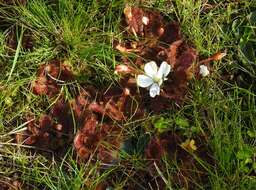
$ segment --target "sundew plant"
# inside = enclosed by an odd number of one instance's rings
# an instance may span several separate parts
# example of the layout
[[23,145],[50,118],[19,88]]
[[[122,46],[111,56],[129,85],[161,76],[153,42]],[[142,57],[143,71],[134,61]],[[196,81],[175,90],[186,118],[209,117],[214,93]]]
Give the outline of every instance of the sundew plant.
[[0,0],[0,190],[17,189],[84,190],[126,190],[209,189],[220,190],[225,189],[254,190],[256,186],[256,157],[255,153],[256,123],[256,90],[255,86],[256,78],[256,40],[256,2],[252,0],[146,0],[107,1],[103,0]]

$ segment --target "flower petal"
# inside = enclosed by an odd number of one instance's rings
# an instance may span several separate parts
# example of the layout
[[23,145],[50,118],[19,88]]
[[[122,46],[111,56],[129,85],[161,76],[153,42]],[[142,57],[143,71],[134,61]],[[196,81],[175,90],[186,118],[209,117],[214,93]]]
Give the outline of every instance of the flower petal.
[[155,96],[160,94],[160,86],[156,83],[155,83],[151,85],[150,90],[150,97],[154,98]]
[[151,61],[147,63],[146,62],[144,69],[145,72],[147,76],[151,77],[151,78],[155,77],[157,73],[158,67],[156,63],[157,62]]
[[166,76],[170,73],[171,69],[171,66],[165,61],[164,60],[161,64],[159,69],[157,73],[157,77],[162,79],[166,77],[168,77]]
[[137,85],[144,88],[148,87],[153,84],[153,79],[145,75],[138,75],[137,80]]

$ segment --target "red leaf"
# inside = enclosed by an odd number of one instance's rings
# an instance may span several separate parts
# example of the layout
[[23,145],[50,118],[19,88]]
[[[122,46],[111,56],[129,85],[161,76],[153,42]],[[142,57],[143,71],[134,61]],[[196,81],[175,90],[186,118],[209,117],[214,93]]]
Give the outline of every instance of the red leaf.
[[172,67],[173,68],[175,67],[177,63],[176,64],[177,58],[177,51],[179,47],[180,47],[183,42],[182,40],[177,40],[179,41],[176,41],[172,43],[167,51],[167,60],[169,61],[167,61]]
[[164,153],[164,150],[159,139],[155,138],[152,138],[150,142],[145,150],[145,152],[146,158],[151,159],[160,160],[162,157]]
[[158,38],[164,34],[164,27],[163,18],[160,13],[155,11],[149,10],[145,10],[140,8],[127,6],[124,10],[124,13],[126,18],[126,22],[128,25],[130,32],[131,32],[136,36],[142,36],[154,38]]
[[37,73],[38,77],[35,81],[33,81],[31,86],[32,86],[33,93],[37,95],[44,95],[53,96],[59,93],[60,87],[57,83],[63,83],[67,81],[69,81],[73,79],[73,75],[68,66],[62,63],[58,60],[53,60],[48,64],[44,64],[39,67],[38,74]]
[[143,36],[144,34],[144,30],[143,32],[144,26],[142,22],[143,13],[144,13],[142,9],[134,7],[131,7],[127,6],[124,10],[125,18],[126,16],[126,21],[128,25],[130,30],[135,36],[139,35]]
[[178,24],[174,22],[170,22],[166,24],[165,23],[164,29],[163,27],[164,31],[163,34],[159,40],[164,43],[169,45],[170,44],[176,41],[182,40],[181,39],[181,35],[180,28]]
[[45,76],[41,76],[43,77],[38,77],[38,79],[32,82],[32,89],[33,93],[37,95],[41,95],[48,94],[47,80]]
[[135,70],[132,68],[126,65],[122,64],[123,65],[117,65],[114,72],[116,74],[135,74]]
[[222,58],[226,56],[226,52],[218,52],[208,58],[200,61],[199,64],[203,64],[207,65],[208,64],[212,61],[218,61],[222,59]]
[[28,145],[32,145],[36,142],[37,138],[35,136],[31,136],[27,138],[26,137],[24,144]]
[[47,131],[51,128],[52,124],[52,118],[50,116],[46,115],[42,115],[39,119],[39,124],[40,132],[43,133]]
[[111,100],[109,101],[105,104],[105,114],[109,116],[111,118],[117,121],[125,120],[125,118],[123,114],[118,108],[116,104]]

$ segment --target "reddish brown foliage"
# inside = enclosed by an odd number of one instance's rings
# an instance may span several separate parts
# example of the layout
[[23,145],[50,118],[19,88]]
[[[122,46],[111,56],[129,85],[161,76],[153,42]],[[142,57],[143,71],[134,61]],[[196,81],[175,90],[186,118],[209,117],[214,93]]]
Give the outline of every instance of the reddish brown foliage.
[[[114,122],[121,122],[132,116],[140,117],[143,116],[143,111],[137,106],[134,103],[127,85],[127,88],[112,87],[107,90],[99,91],[92,87],[81,89],[77,97],[70,102],[75,119],[77,125],[80,129],[76,135],[74,141],[74,146],[80,159],[84,161],[93,155],[93,159],[97,158],[105,162],[110,162],[114,160],[114,154],[119,148],[121,141],[121,128],[118,128]],[[55,149],[51,146],[59,144],[54,140],[64,140],[62,144],[68,141],[62,137],[61,132],[67,128],[66,120],[67,121],[73,122],[71,115],[62,114],[70,112],[68,104],[61,101],[62,102],[57,102],[47,115],[42,115],[39,121],[34,121],[30,123],[27,131],[22,136],[17,135],[16,139],[20,142],[25,140],[25,144],[33,145],[42,148]],[[59,80],[72,79],[72,73],[63,66],[57,60],[47,65],[42,65],[39,70],[38,74],[39,78],[36,82],[33,89],[36,94],[45,94],[51,96],[55,94],[59,89],[54,79],[59,76]],[[48,73],[52,76],[48,79],[46,73]],[[70,130],[74,129],[72,124]],[[60,67],[64,67],[64,72]],[[69,135],[72,131],[68,131]],[[41,80],[42,77],[45,80]]]
[[36,80],[32,82],[32,89],[34,94],[39,95],[46,95],[51,97],[59,93],[61,85],[62,84],[73,79],[73,75],[68,66],[62,63],[58,60],[52,60],[50,63],[41,65],[38,71],[37,78]]
[[[119,150],[122,139],[122,132],[120,125],[129,119],[141,119],[147,114],[152,111],[156,113],[170,108],[173,103],[182,103],[186,95],[189,80],[194,76],[198,76],[198,65],[194,64],[198,58],[197,51],[182,38],[178,23],[168,21],[163,18],[160,13],[135,7],[125,7],[125,13],[128,33],[140,38],[140,41],[130,40],[114,45],[123,55],[123,64],[116,66],[115,73],[124,75],[120,81],[120,87],[113,87],[105,89],[98,89],[88,86],[80,90],[73,100],[69,102],[71,106],[71,111],[68,103],[61,100],[56,103],[51,109],[48,114],[41,115],[40,120],[34,120],[28,124],[27,131],[20,135],[16,136],[17,141],[45,149],[56,150],[69,144],[72,138],[73,128],[73,118],[70,111],[74,112],[74,117],[78,130],[73,141],[74,146],[80,161],[86,161],[91,158],[92,160],[99,159],[106,163],[114,162],[117,157],[115,153]],[[141,183],[146,187],[150,186],[154,188],[164,189],[165,185],[157,171],[156,166],[165,171],[161,158],[165,155],[172,160],[177,160],[180,170],[172,175],[173,179],[181,186],[187,188],[194,187],[193,181],[202,181],[205,177],[204,170],[193,157],[193,156],[180,146],[184,139],[182,136],[174,133],[168,133],[158,136],[154,136],[150,141],[145,151],[145,156],[149,161],[149,166],[144,170],[133,172],[134,176],[142,179]],[[61,85],[68,81],[71,81],[74,77],[69,67],[58,60],[54,60],[49,63],[40,66],[37,79],[32,84],[32,89],[35,95],[46,95],[51,97],[59,93]],[[139,94],[136,84],[135,75],[142,73],[139,69],[148,61],[154,60],[159,65],[163,60],[172,66],[172,71],[167,81],[165,81],[160,95],[153,99],[148,97],[148,91],[141,88]],[[198,157],[211,162],[203,143],[199,143],[199,151],[195,152]],[[206,64],[208,61],[219,60],[224,54],[217,54],[202,63]],[[127,185],[127,189],[139,189],[137,185],[132,183]],[[131,63],[128,57],[131,52],[137,55]],[[199,137],[195,142],[202,141]]]
[[218,52],[208,58],[200,61],[200,64],[208,64],[212,61],[218,61],[222,59],[222,58],[226,56],[226,52]]
[[[200,62],[197,62],[198,54],[196,50],[183,39],[179,26],[176,22],[166,20],[160,13],[152,10],[135,7],[131,7],[127,6],[124,11],[125,19],[126,24],[123,25],[129,30],[124,39],[129,39],[119,43],[114,43],[114,47],[123,54],[122,60],[124,64],[116,66],[115,72],[124,76],[126,80],[134,79],[140,72],[136,66],[141,68],[146,63],[150,61],[154,61],[159,65],[164,61],[165,61],[172,66],[172,71],[169,75],[167,81],[163,83],[161,94],[153,99],[148,97],[148,91],[140,89],[140,95],[137,94],[135,98],[141,96],[145,99],[147,99],[145,107],[151,111],[158,112],[170,108],[173,102],[180,104],[182,104],[187,92],[189,80],[194,76],[199,79],[199,64],[206,64],[212,61],[220,60],[226,53],[217,53],[211,57]],[[127,57],[129,53],[132,53],[137,55],[131,62]],[[132,35],[140,38],[133,39]]]
[[[196,189],[196,184],[193,182],[205,182],[207,179],[207,173],[200,163],[193,157],[193,155],[186,150],[182,148],[181,143],[186,140],[182,135],[174,133],[164,133],[157,137],[152,138],[145,151],[145,154],[148,159],[152,160],[158,164],[160,168],[163,167],[163,172],[165,166],[161,164],[161,158],[164,154],[171,160],[177,161],[178,166],[179,170],[173,174],[173,180],[182,187],[188,189]],[[199,148],[194,153],[197,157],[207,162],[212,165],[214,164],[213,160],[210,156],[209,147],[208,148],[204,139],[199,136],[196,140],[197,145]],[[152,162],[152,168],[154,168]]]
[[[103,99],[105,102],[110,103],[113,105],[113,102],[115,105],[115,109],[114,107],[112,112],[111,109],[107,109],[111,112],[115,115],[116,113],[118,116],[124,120],[131,118],[137,119],[141,118],[145,115],[144,111],[144,107],[142,99],[137,93],[136,87],[132,84],[132,85],[129,84],[130,80],[125,80],[121,82],[122,87],[115,87],[108,89],[105,93],[104,91]],[[111,107],[109,104],[109,108],[111,108]],[[118,112],[120,113],[118,115],[117,112]],[[119,120],[121,119],[116,119]]]
[[[76,125],[81,128],[76,135],[74,141],[74,146],[80,159],[85,161],[92,155],[105,162],[111,162],[114,158],[114,152],[118,150],[121,142],[121,128],[115,127],[117,126],[113,123],[117,121],[122,121],[134,114],[136,115],[136,109],[133,113],[125,111],[127,106],[131,108],[132,101],[130,97],[129,90],[114,87],[109,89],[103,93],[97,93],[98,97],[96,100],[96,89],[87,87],[86,89],[82,89],[76,98],[71,101],[71,106],[75,117]],[[36,120],[29,123],[27,131],[21,135],[16,135],[16,140],[19,142],[23,142],[28,145],[32,145],[40,148],[54,150],[58,147],[63,146],[70,142],[70,138],[66,138],[62,135],[64,131],[67,137],[72,137],[73,121],[68,104],[62,100],[59,101],[53,106],[48,114],[42,115],[38,121]],[[40,74],[44,72],[47,69],[54,78],[58,76],[58,71],[55,65],[50,65],[49,69],[44,66],[40,68]],[[45,84],[48,91],[50,86]],[[67,76],[72,75],[68,72]]]
[[[139,66],[147,63],[143,60],[154,61],[159,64],[163,61],[165,61],[171,65],[173,70],[167,82],[165,82],[161,95],[153,99],[150,99],[147,103],[149,110],[156,112],[168,108],[172,105],[170,100],[173,100],[177,103],[181,103],[186,94],[188,81],[192,78],[193,74],[196,74],[193,64],[197,58],[197,52],[182,39],[178,23],[168,21],[163,18],[159,12],[133,7],[126,7],[124,11],[128,30],[133,35],[143,37],[140,41],[134,41],[130,40],[122,43],[123,44],[116,44],[115,48],[123,53],[128,53],[132,52],[138,55],[133,62]],[[134,78],[134,74],[138,74],[132,64],[124,58],[122,59],[125,60],[124,65],[120,65],[116,67],[116,72],[123,74],[130,74],[130,78]],[[148,92],[141,89],[141,97],[148,97]]]
[[170,43],[174,41],[179,38],[180,33],[179,32],[179,27],[174,23],[169,23],[165,22],[165,21],[159,12],[148,10],[143,9],[135,7],[131,7],[127,6],[124,10],[124,12],[129,31],[134,35],[149,38],[157,38],[161,41]]
[[24,189],[22,187],[22,183],[20,181],[16,180],[11,181],[10,179],[1,179],[0,177],[0,189],[3,190],[20,190]]
[[68,104],[63,101],[64,100],[59,100],[52,108],[49,114],[42,114],[38,120],[34,119],[28,118],[29,123],[27,127],[27,131],[21,134],[16,134],[16,142],[23,143],[27,145],[32,145],[42,150],[53,150],[57,153],[64,153],[66,146],[72,142],[73,132],[73,126],[72,117],[69,108]]
[[7,5],[15,5],[16,4],[21,5],[25,5],[27,2],[27,0],[4,0],[0,2]]
[[[125,88],[113,87],[106,90],[101,93],[100,94],[99,90],[97,95],[98,97],[96,100],[91,97],[95,97],[96,96],[91,94],[95,94],[95,88],[94,90],[90,89],[82,90],[75,100],[73,100],[71,104],[74,110],[75,115],[77,116],[78,120],[83,121],[85,115],[90,112],[97,114],[105,118],[106,119],[111,119],[108,121],[123,121],[125,120],[132,115],[142,114],[142,111],[139,109],[134,109],[132,104],[134,103],[131,96],[129,88]],[[130,108],[129,112],[127,109],[129,109]]]
[[[75,139],[74,140],[74,146],[77,151],[79,158],[85,161],[88,160],[91,155],[95,155],[96,157],[104,162],[109,162],[113,161],[114,157],[114,155],[112,151],[114,152],[118,150],[120,145],[120,140],[116,135],[120,134],[120,129],[114,126],[113,124],[109,123],[101,123],[98,118],[98,116],[92,113],[87,110],[87,114],[85,116],[82,127],[76,135]],[[111,148],[111,150],[109,150],[109,145]]]
[[149,143],[147,149],[145,150],[145,154],[146,158],[150,159],[159,160],[161,159],[164,153],[164,149],[162,145],[160,140],[156,138],[152,138]]
[[115,74],[130,74],[135,72],[134,69],[126,65],[117,65],[115,69]]
[[[77,119],[82,127],[76,135],[74,142],[74,146],[77,151],[79,157],[83,160],[87,160],[92,155],[94,155],[94,158],[98,158],[104,162],[112,162],[115,158],[114,152],[118,151],[121,142],[122,136],[121,137],[122,130],[114,124],[114,122],[123,121],[128,117],[135,113],[136,116],[136,111],[133,113],[129,112],[125,112],[125,106],[131,103],[130,100],[129,94],[125,88],[123,91],[119,88],[111,88],[101,95],[99,95],[97,100],[92,100],[92,92],[86,91],[84,89],[76,99],[72,101],[72,106]],[[102,118],[104,120],[102,123]]]
[[89,109],[94,112],[99,113],[103,115],[106,115],[112,119],[118,121],[125,120],[125,118],[123,114],[118,108],[116,104],[111,100],[105,103],[106,104],[100,103],[102,104],[94,103],[90,104]]

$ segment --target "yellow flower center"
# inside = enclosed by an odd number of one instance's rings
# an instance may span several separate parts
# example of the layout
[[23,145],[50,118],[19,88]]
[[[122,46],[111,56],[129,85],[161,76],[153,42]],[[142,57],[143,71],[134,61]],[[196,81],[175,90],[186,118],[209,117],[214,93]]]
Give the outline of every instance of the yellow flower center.
[[161,78],[160,78],[156,76],[155,76],[152,78],[154,82],[159,84],[160,82],[161,84]]

